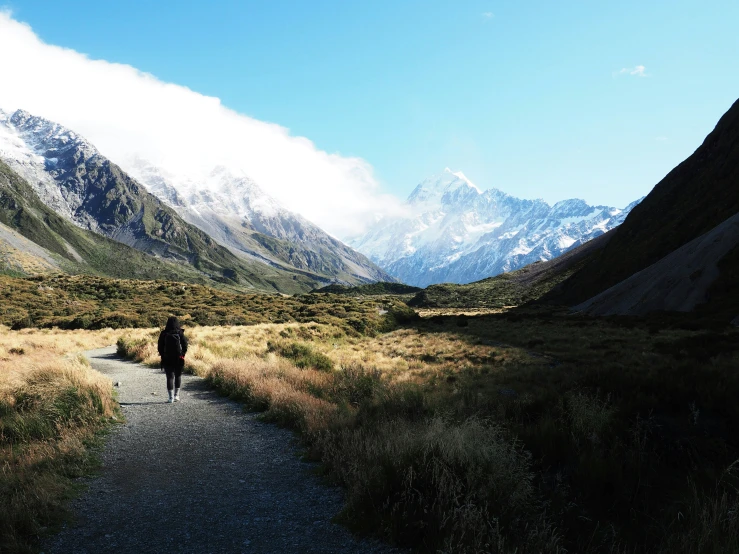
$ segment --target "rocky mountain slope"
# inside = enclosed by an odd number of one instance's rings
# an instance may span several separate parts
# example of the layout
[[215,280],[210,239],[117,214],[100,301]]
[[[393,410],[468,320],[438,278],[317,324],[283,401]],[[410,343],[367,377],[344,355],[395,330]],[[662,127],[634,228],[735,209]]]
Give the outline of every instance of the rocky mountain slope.
[[[709,300],[709,289],[721,274],[718,264],[731,250],[739,245],[739,212],[708,232],[677,249],[660,260],[574,308],[574,310],[595,315],[644,315],[653,311],[674,311],[689,312]],[[739,306],[735,306],[735,311],[739,312]]]
[[564,283],[552,300],[573,305],[581,303],[658,261],[685,244],[711,230],[739,212],[739,100],[726,113],[696,151],[668,174],[630,214],[604,249],[592,257],[584,267]]
[[283,208],[243,172],[235,172],[223,167],[217,167],[199,177],[172,174],[138,156],[122,162],[125,169],[152,193],[175,210],[185,220],[201,229],[240,256],[257,259],[279,267],[286,266],[317,273],[342,284],[358,284],[379,281],[394,281],[392,277],[378,267],[363,255],[347,246],[301,216]]
[[207,283],[207,277],[190,266],[175,263],[148,255],[128,246],[74,225],[42,202],[30,185],[0,159],[0,272],[21,275],[33,275],[64,272],[69,273],[90,273],[114,277],[126,277],[138,279],[168,279]]
[[[100,234],[153,256],[187,265],[212,280],[247,288],[286,292],[301,292],[333,282],[331,277],[285,264],[267,264],[261,259],[238,257],[200,229],[186,222],[172,209],[150,193],[120,168],[104,157],[84,138],[57,124],[19,110],[10,115],[0,111],[0,157],[16,172],[27,180],[43,203],[79,227]],[[255,240],[272,241],[270,237],[254,233]]]
[[604,206],[591,206],[579,199],[564,200],[551,206],[542,200],[519,199],[496,189],[481,191],[461,173],[447,170],[418,184],[406,202],[407,217],[381,220],[363,236],[351,241],[351,245],[389,272],[405,282],[419,286],[442,282],[467,283],[520,268],[530,263],[549,260],[602,234],[619,225],[636,203],[621,209]]
[[[696,151],[667,175],[631,213],[605,248],[591,256],[581,269],[548,296],[548,301],[578,305],[633,276],[624,286],[635,291],[636,281],[656,279],[658,275],[672,275],[677,281],[661,284],[674,293],[668,298],[663,290],[639,293],[643,302],[648,302],[649,310],[687,309],[692,308],[733,317],[739,310],[736,303],[739,299],[739,245],[735,245],[728,250],[709,247],[699,238],[707,233],[720,233],[709,236],[718,241],[730,240],[730,236],[720,232],[739,211],[739,101],[736,101]],[[642,310],[626,303],[620,308],[607,309],[608,313],[630,313]],[[694,287],[709,276],[710,283],[702,283],[700,302],[691,300]],[[678,288],[678,281],[682,282],[686,271],[693,284]],[[709,257],[693,251],[694,245],[702,245]],[[638,288],[651,286],[645,281]],[[685,296],[681,300],[674,296],[678,293]]]

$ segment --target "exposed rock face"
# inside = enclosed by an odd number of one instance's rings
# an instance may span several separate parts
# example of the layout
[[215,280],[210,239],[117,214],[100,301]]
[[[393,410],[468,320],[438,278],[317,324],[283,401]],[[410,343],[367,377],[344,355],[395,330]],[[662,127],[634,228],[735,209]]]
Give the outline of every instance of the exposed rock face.
[[63,272],[76,273],[93,273],[117,278],[182,280],[207,283],[208,277],[187,264],[174,263],[152,256],[89,230],[80,228],[42,202],[30,185],[0,159],[0,270],[29,275]]
[[237,174],[224,167],[217,167],[200,179],[173,175],[139,157],[124,161],[125,168],[153,194],[172,207],[187,221],[202,229],[238,254],[265,260],[269,263],[284,264],[300,269],[320,273],[338,282],[352,284],[379,281],[395,281],[392,277],[361,254],[331,236],[301,216],[283,208],[244,173]]
[[407,283],[420,286],[443,282],[467,283],[517,269],[536,261],[547,261],[604,233],[620,224],[636,203],[621,209],[604,206],[591,206],[579,199],[564,200],[552,206],[541,200],[528,200],[516,198],[496,189],[481,191],[462,174],[446,170],[442,174],[429,178],[417,186],[406,201],[407,217],[381,220],[364,235],[349,243],[389,272]]
[[79,227],[102,235],[151,255],[189,265],[209,278],[271,291],[295,292],[304,291],[327,284],[332,279],[290,267],[270,267],[261,260],[240,259],[200,229],[186,222],[171,208],[152,195],[119,167],[103,156],[85,139],[60,125],[19,110],[11,115],[0,113],[0,159],[29,183],[44,204]]

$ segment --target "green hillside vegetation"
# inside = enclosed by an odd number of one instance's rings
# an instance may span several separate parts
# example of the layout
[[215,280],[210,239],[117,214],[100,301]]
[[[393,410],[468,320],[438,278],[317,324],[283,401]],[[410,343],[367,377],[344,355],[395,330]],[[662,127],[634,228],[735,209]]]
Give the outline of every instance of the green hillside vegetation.
[[89,273],[120,278],[145,279],[169,279],[200,283],[218,284],[242,290],[254,289],[275,292],[295,293],[306,292],[322,282],[321,278],[309,272],[280,269],[256,262],[248,263],[238,258],[225,248],[217,244],[205,233],[179,219],[170,208],[165,207],[111,163],[108,179],[99,176],[102,200],[96,205],[100,212],[110,214],[102,219],[102,227],[112,231],[119,225],[126,227],[126,218],[138,221],[138,213],[143,231],[134,229],[130,232],[138,237],[131,247],[96,233],[81,229],[57,214],[42,202],[28,183],[0,160],[0,221],[58,257],[66,273]]
[[169,263],[145,254],[135,249],[97,234],[78,228],[43,204],[31,187],[0,160],[0,222],[16,230],[22,235],[52,253],[59,261],[62,268],[71,273],[96,273],[113,277],[126,277],[138,279],[162,278],[205,282],[207,277],[181,264]]
[[[736,190],[739,179],[739,101],[737,101],[721,119],[699,148],[688,158],[669,173],[638,206],[634,208],[603,250],[594,254],[579,272],[563,284],[562,288],[551,295],[551,301],[573,305],[586,300],[650,265],[691,240],[707,232],[739,211],[739,195]],[[726,303],[713,295],[711,301],[719,305]],[[725,264],[734,259],[729,256]]]
[[[308,228],[293,231],[298,237],[310,238],[306,235],[313,235],[315,242],[306,245],[296,241],[281,239],[249,229],[247,222],[242,222],[244,232],[238,234],[239,244],[247,251],[253,252],[259,256],[269,255],[284,265],[287,270],[312,276],[317,274],[327,280],[339,280],[349,283],[353,283],[367,281],[367,278],[359,278],[351,273],[341,254],[350,253],[351,257],[362,262],[366,266],[373,266],[377,273],[375,278],[388,278],[389,276],[377,267],[363,255],[351,249],[339,241],[330,237],[316,237],[315,229]],[[328,241],[327,245],[321,239]]]
[[[508,306],[516,306],[537,298],[541,295],[539,287],[532,288],[519,284],[511,272],[465,285],[446,283],[430,286],[418,293],[408,302],[409,306],[420,308],[500,308]],[[548,291],[549,287],[543,286],[544,292]]]
[[398,299],[367,300],[335,295],[302,295],[291,297],[276,295],[235,293],[200,285],[168,281],[146,281],[118,280],[92,276],[49,276],[20,279],[0,275],[0,323],[17,329],[27,327],[57,327],[65,329],[90,329],[161,326],[169,314],[178,315],[186,325],[244,325],[275,322],[280,323],[313,321],[335,324],[350,333],[370,334],[391,328],[398,322],[414,318],[414,312]]
[[415,294],[422,290],[421,288],[400,283],[386,282],[377,282],[362,285],[350,286],[335,284],[330,285],[311,291],[314,293],[328,293],[351,296],[390,295],[404,295]]

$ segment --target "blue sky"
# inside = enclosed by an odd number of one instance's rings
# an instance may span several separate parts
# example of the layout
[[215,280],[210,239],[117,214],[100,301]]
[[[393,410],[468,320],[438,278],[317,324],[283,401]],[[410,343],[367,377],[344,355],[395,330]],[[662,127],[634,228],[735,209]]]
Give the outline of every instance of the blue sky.
[[320,149],[367,160],[384,189],[404,198],[421,179],[446,167],[463,171],[482,188],[495,187],[524,198],[542,197],[550,202],[577,196],[594,203],[622,206],[647,193],[668,171],[692,152],[739,95],[739,2],[724,0],[621,1],[617,2],[569,1],[279,1],[71,1],[57,2],[13,0],[5,3],[17,20],[27,23],[43,41],[87,54],[91,58],[128,64],[159,78],[220,99],[225,106],[258,119],[278,123],[295,135],[308,137]]

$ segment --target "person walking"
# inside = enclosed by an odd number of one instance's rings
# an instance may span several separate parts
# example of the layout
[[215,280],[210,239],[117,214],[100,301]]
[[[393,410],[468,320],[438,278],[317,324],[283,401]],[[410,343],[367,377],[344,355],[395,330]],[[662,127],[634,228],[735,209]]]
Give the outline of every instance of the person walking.
[[179,402],[180,400],[179,393],[181,385],[181,376],[184,366],[185,356],[188,346],[188,342],[177,318],[171,315],[167,321],[164,329],[160,334],[158,341],[158,351],[161,357],[161,367],[165,370],[168,394],[168,403]]

